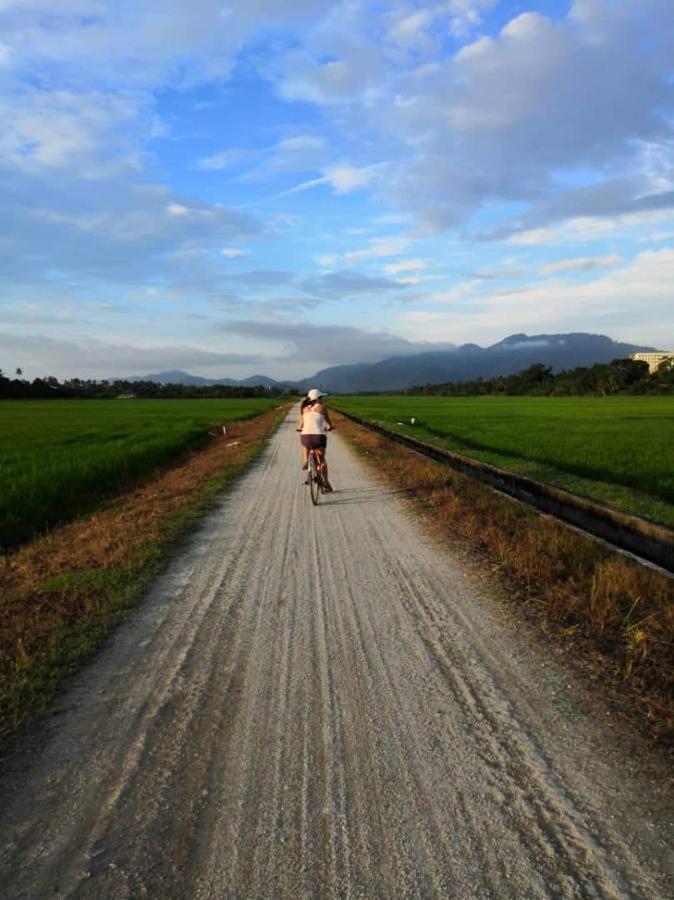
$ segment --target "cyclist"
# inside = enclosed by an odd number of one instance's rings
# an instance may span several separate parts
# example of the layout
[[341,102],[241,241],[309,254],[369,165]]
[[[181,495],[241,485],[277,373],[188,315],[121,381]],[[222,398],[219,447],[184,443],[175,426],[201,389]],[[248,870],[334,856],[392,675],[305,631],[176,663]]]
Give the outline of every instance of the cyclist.
[[330,419],[329,413],[321,398],[327,395],[316,389],[310,389],[301,406],[299,426],[302,451],[302,469],[306,470],[308,466],[309,449],[316,449],[319,456],[325,487],[329,493],[333,490],[328,479],[328,468],[326,459],[327,431],[334,427]]

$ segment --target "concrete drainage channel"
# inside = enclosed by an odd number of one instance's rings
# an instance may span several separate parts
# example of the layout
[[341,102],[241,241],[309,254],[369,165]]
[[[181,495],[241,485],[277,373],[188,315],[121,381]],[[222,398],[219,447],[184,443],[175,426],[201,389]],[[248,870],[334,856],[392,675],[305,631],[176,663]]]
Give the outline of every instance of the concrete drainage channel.
[[565,491],[433,445],[394,431],[340,410],[341,414],[355,423],[487,484],[496,489],[574,526],[587,533],[659,567],[671,577],[674,573],[674,530],[616,510]]

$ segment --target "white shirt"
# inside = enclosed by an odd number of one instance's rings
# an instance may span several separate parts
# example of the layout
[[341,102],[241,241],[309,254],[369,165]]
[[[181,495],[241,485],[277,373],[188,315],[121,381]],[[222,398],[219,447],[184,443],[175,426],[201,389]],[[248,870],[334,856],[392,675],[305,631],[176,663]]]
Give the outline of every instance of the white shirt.
[[321,435],[325,434],[326,428],[326,421],[323,414],[312,410],[306,409],[303,414],[301,434]]

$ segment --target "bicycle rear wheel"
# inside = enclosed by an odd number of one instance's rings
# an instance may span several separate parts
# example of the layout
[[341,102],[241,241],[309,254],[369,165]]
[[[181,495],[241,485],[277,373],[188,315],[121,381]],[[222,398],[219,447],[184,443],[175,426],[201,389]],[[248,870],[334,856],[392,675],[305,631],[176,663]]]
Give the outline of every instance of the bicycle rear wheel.
[[317,505],[319,500],[321,481],[321,477],[317,468],[315,455],[312,451],[309,455],[308,466],[308,472],[311,498],[313,505]]

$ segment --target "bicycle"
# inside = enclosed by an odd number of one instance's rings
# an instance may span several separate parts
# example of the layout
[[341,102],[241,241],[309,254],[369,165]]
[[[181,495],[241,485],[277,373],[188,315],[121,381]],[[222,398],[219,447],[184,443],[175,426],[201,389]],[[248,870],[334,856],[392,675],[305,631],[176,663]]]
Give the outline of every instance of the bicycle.
[[320,494],[325,493],[325,483],[320,458],[317,450],[313,448],[309,450],[307,476],[307,480],[309,484],[312,503],[316,506],[318,503]]
[[[311,500],[315,507],[318,503],[320,494],[327,493],[328,491],[323,473],[323,468],[320,455],[317,448],[310,448],[308,453],[307,472],[307,478],[305,484],[309,484]],[[301,429],[295,429],[299,432]]]

